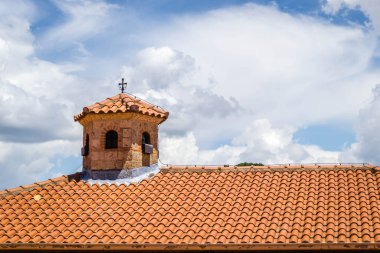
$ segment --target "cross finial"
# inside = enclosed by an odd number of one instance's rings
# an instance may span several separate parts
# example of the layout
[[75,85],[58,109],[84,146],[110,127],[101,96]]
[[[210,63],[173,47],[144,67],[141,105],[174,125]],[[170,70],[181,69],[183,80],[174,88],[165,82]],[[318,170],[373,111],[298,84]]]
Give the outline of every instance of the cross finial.
[[117,84],[119,85],[119,89],[121,90],[121,93],[124,93],[124,89],[125,90],[127,86],[127,82],[124,83],[124,79],[123,77],[121,83]]

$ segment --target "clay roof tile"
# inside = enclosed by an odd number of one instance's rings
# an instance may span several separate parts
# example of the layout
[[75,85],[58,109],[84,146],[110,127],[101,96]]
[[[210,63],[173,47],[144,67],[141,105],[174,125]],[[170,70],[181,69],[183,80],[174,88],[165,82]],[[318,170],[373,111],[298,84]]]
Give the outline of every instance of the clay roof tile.
[[90,243],[101,244],[152,245],[165,244],[194,245],[198,244],[207,245],[264,244],[275,245],[279,244],[290,245],[295,243],[324,245],[360,243],[372,244],[380,243],[380,219],[378,189],[372,185],[375,178],[380,179],[380,171],[369,166],[317,165],[283,165],[269,166],[233,167],[209,166],[165,167],[155,176],[146,180],[142,184],[119,185],[113,184],[91,185],[82,181],[71,180],[72,175],[0,192],[0,248],[7,243],[15,243],[19,245],[40,243],[57,244],[85,244]]
[[108,98],[100,102],[95,103],[92,105],[84,107],[82,112],[74,116],[74,120],[78,121],[85,117],[88,114],[111,113],[115,113],[122,112],[120,113],[131,112],[136,112],[160,118],[162,118],[162,122],[167,119],[169,113],[161,107],[153,105],[137,97],[130,94],[125,93],[121,93],[109,98]]

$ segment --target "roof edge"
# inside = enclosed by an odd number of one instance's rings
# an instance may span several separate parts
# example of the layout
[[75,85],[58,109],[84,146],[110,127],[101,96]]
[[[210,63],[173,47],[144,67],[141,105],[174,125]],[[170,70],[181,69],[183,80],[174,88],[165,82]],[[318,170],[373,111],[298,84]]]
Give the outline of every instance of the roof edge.
[[151,103],[130,93],[119,93],[111,97],[109,97],[99,102],[95,102],[94,104],[87,106],[83,107],[83,111],[79,113],[74,115],[74,121],[79,121],[89,114],[101,114],[122,113],[126,113],[125,111],[121,110],[104,112],[100,111],[101,112],[94,112],[90,110],[90,108],[97,104],[101,105],[102,102],[109,100],[120,99],[124,102],[125,97],[127,97],[133,100],[140,102],[144,104],[149,108],[155,111],[155,113],[143,113],[143,112],[139,110],[135,111],[136,110],[131,110],[131,112],[136,112],[140,114],[155,117],[162,119],[161,123],[166,120],[169,116],[169,112],[162,107]]
[[364,163],[356,164],[349,163],[347,164],[338,163],[336,164],[279,164],[273,165],[253,166],[219,165],[166,165],[161,168],[161,172],[166,173],[183,173],[187,172],[189,173],[193,172],[200,173],[204,172],[208,173],[213,172],[238,172],[259,171],[263,172],[270,171],[268,172],[300,171],[311,171],[332,170],[336,169],[341,170],[353,170],[362,169],[371,170],[375,172],[380,171],[380,167]]
[[364,243],[283,243],[285,244],[277,243],[274,244],[270,243],[234,244],[171,244],[173,243],[165,244],[86,244],[78,244],[62,243],[58,244],[38,243],[34,244],[26,243],[6,243],[0,244],[0,249],[9,250],[174,250],[172,251],[179,250],[339,250],[343,249],[348,250],[380,250],[380,242],[369,243],[368,241]]
[[158,114],[157,115],[153,115],[148,113],[144,113],[139,111],[125,111],[127,112],[119,111],[115,112],[111,111],[104,113],[106,112],[95,112],[89,111],[91,112],[82,112],[78,114],[74,115],[74,117],[73,117],[75,122],[79,121],[86,117],[86,116],[91,114],[96,115],[105,115],[123,113],[137,113],[139,114],[157,118],[162,119],[161,123],[168,119],[169,115],[169,112],[167,112],[162,116]]
[[69,182],[73,180],[78,181],[81,177],[82,173],[78,172],[78,173],[60,176],[61,177],[52,178],[44,181],[36,182],[31,184],[19,186],[14,188],[11,188],[0,191],[0,197],[3,196],[11,195],[19,193],[25,191],[30,191],[38,187],[45,187],[52,184],[57,184],[61,182]]

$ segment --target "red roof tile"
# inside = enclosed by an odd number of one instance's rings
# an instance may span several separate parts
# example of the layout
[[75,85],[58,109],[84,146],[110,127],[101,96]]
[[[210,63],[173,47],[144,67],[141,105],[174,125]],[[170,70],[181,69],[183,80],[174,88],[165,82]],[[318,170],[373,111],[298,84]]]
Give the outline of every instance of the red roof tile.
[[124,93],[120,93],[112,97],[83,108],[83,112],[74,116],[74,120],[77,121],[83,118],[88,114],[110,113],[125,112],[135,112],[147,115],[158,117],[163,119],[163,121],[167,119],[169,113],[159,106],[153,105],[135,96],[128,94]]
[[122,185],[92,185],[80,179],[78,174],[59,178],[0,192],[0,248],[25,249],[56,249],[60,248],[85,249],[211,249],[341,249],[380,248],[380,168],[368,165],[300,166],[282,166],[225,167],[165,167],[156,175],[137,184]]

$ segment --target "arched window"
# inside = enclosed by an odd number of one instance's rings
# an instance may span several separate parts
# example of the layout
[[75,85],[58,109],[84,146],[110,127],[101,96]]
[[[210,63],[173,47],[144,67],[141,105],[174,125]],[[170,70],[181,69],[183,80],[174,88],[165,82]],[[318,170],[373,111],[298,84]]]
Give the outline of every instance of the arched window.
[[142,134],[142,144],[151,144],[150,140],[150,136],[149,133],[145,132]]
[[89,154],[89,136],[90,135],[86,134],[85,144],[82,148],[81,150],[82,156],[88,156]]
[[113,149],[118,147],[118,135],[116,131],[112,130],[106,133],[105,148],[106,149]]
[[150,139],[150,135],[146,132],[145,131],[142,135],[142,152],[145,154],[152,154],[153,152],[153,145],[151,145]]

